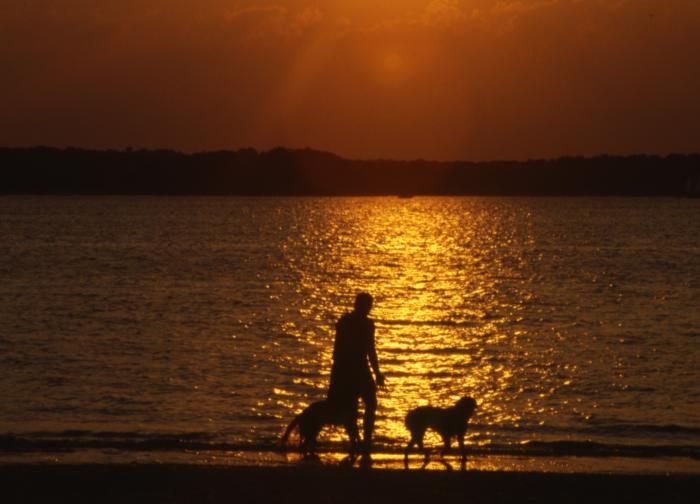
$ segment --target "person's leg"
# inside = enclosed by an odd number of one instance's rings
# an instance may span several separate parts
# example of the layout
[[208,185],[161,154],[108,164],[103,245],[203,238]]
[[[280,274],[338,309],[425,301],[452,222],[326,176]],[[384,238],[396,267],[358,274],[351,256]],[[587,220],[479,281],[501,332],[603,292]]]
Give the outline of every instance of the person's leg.
[[364,403],[363,430],[363,439],[364,449],[368,454],[371,450],[372,436],[374,428],[375,417],[377,405],[376,390],[372,387],[368,387],[362,392],[361,397]]

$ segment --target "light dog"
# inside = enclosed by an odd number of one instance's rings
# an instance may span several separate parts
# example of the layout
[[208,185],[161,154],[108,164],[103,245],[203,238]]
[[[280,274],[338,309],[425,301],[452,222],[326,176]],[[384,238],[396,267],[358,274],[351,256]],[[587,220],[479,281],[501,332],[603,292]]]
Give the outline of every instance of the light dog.
[[409,411],[405,419],[405,424],[411,434],[411,438],[404,451],[404,466],[408,470],[408,457],[410,449],[415,445],[424,452],[424,467],[428,464],[429,452],[423,445],[423,440],[426,430],[430,428],[437,432],[442,438],[444,445],[441,451],[441,459],[449,448],[453,437],[457,437],[461,454],[461,467],[465,469],[466,459],[466,450],[464,444],[464,437],[467,430],[468,422],[477,407],[477,402],[472,398],[467,396],[460,399],[454,406],[447,408],[440,408],[429,406],[422,406]]
[[282,444],[286,444],[291,432],[298,427],[300,441],[299,446],[300,453],[306,457],[314,455],[317,437],[323,427],[327,425],[343,425],[350,439],[350,461],[354,460],[359,444],[359,435],[357,425],[357,405],[351,403],[345,404],[335,401],[321,400],[313,403],[306,408],[290,422],[281,439]]

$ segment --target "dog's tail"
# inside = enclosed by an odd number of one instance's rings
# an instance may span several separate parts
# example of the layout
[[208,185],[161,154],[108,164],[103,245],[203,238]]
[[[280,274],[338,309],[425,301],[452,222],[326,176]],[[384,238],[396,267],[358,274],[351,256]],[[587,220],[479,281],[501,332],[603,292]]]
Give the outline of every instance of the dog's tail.
[[284,447],[286,447],[287,442],[290,435],[293,430],[297,427],[299,423],[299,419],[300,415],[297,415],[289,424],[287,427],[280,440],[280,444]]

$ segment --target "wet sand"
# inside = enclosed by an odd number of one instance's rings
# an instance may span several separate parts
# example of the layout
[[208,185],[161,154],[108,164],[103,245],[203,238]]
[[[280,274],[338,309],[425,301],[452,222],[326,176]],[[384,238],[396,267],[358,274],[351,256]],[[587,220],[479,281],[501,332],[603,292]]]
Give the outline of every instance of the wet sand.
[[550,503],[575,502],[599,504],[608,503],[700,503],[700,477],[691,475],[626,475],[531,473],[520,472],[365,470],[318,466],[280,467],[216,467],[185,465],[15,465],[0,467],[1,501],[11,503],[94,503],[240,503],[244,502],[361,503],[445,503],[468,502],[480,503],[525,502]]

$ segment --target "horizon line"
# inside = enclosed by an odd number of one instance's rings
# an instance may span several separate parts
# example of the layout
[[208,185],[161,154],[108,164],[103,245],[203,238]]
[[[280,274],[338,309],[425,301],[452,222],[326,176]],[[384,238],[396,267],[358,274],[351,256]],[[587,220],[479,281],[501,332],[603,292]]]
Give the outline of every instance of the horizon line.
[[684,157],[691,157],[700,156],[700,150],[693,152],[643,153],[645,152],[621,154],[602,153],[594,154],[564,154],[554,157],[539,157],[523,159],[509,159],[505,158],[485,160],[450,159],[408,158],[368,157],[366,158],[345,156],[331,151],[310,147],[275,146],[268,149],[261,149],[254,147],[244,147],[187,151],[174,148],[160,147],[156,148],[148,147],[99,148],[71,146],[57,146],[37,144],[32,146],[0,146],[0,150],[42,150],[98,152],[116,152],[125,154],[143,152],[168,152],[183,156],[195,156],[200,155],[229,153],[233,154],[244,151],[253,151],[257,154],[268,154],[276,151],[299,152],[310,152],[334,157],[345,161],[356,162],[428,163],[439,164],[453,164],[457,163],[474,164],[546,162],[573,159],[580,159],[619,158],[623,159],[636,158],[654,158],[665,159],[677,156]]

